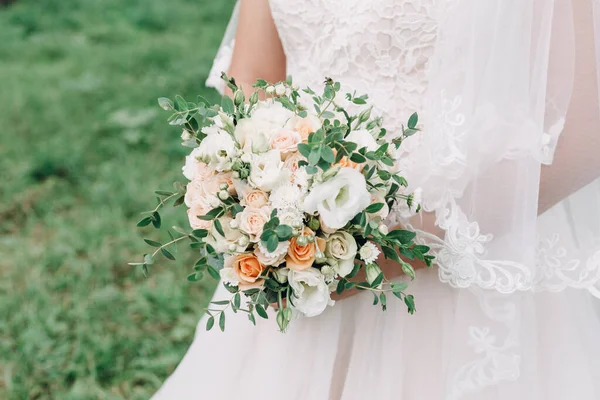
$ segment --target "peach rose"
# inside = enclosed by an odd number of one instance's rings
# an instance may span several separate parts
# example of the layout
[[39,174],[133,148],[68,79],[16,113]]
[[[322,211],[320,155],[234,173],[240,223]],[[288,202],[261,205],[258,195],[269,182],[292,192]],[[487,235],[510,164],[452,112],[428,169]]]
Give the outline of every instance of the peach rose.
[[294,152],[294,153],[288,155],[283,165],[285,169],[291,171],[293,177],[295,173],[298,169],[299,168],[298,164],[300,160],[305,160],[307,159],[298,152]]
[[299,117],[295,117],[292,128],[295,131],[299,134],[303,142],[307,142],[309,134],[321,128],[322,124],[320,120],[314,116],[310,115],[304,118]]
[[260,275],[265,268],[265,267],[257,258],[253,253],[245,253],[236,256],[233,261],[232,266],[239,279],[238,285],[241,290],[245,290],[262,286],[263,279],[259,278]]
[[284,129],[280,129],[270,140],[270,148],[273,150],[280,150],[283,160],[291,153],[295,152],[297,149],[297,145],[302,142],[302,136],[297,132],[292,130]]
[[260,190],[256,189],[252,189],[245,192],[243,198],[244,201],[247,206],[253,208],[261,208],[267,205],[269,200],[269,196],[264,192]]
[[186,206],[191,207],[200,201],[206,203],[205,198],[203,187],[203,179],[196,178],[189,182],[186,187],[186,193],[184,198]]
[[216,196],[220,190],[220,185],[224,183],[228,185],[228,192],[232,195],[236,193],[235,188],[233,184],[232,176],[231,172],[222,172],[214,175],[210,176],[203,180],[201,184],[203,192],[207,196],[209,195]]
[[269,211],[265,208],[258,208],[246,207],[244,210],[236,215],[236,220],[238,223],[240,230],[249,236],[250,241],[257,242],[262,234],[264,225],[269,219]]
[[[286,259],[286,266],[290,269],[296,271],[303,271],[311,268],[314,262],[317,249],[322,252],[326,249],[326,243],[324,239],[317,237],[315,242],[306,244],[305,246],[298,245],[296,236],[290,240],[290,244]],[[304,236],[310,236],[315,234],[310,228],[304,228]]]
[[198,201],[192,205],[192,207],[187,210],[188,217],[190,225],[193,229],[209,229],[211,226],[211,221],[207,221],[199,219],[198,216],[204,216],[209,210],[210,212],[210,207],[202,201]]

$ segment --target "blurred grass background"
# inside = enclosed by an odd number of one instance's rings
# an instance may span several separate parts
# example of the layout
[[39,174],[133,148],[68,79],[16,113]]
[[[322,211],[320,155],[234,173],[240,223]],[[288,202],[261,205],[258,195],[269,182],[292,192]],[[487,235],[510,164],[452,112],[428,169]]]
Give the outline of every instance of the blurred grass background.
[[[148,250],[141,237],[157,238],[151,228],[136,229],[139,212],[154,208],[153,189],[171,189],[171,181],[182,179],[179,168],[186,152],[178,139],[180,132],[164,122],[168,116],[157,107],[156,98],[178,94],[194,99],[198,93],[216,102],[217,94],[203,85],[231,12],[234,0],[220,1],[196,0],[18,0],[0,11],[0,399],[147,399],[176,366],[192,340],[195,326],[213,289],[185,281],[189,269],[185,259],[153,266],[147,279],[140,270],[126,265]],[[179,208],[163,214],[167,226],[185,223],[184,210]]]

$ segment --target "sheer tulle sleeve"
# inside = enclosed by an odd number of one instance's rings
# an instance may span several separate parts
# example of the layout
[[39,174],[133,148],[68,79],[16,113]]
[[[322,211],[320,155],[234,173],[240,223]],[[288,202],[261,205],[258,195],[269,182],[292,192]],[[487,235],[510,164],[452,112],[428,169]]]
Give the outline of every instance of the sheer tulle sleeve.
[[233,51],[235,43],[235,36],[239,12],[239,2],[237,2],[234,9],[220,46],[214,60],[206,82],[206,86],[214,88],[220,93],[222,94],[225,88],[224,82],[221,79],[221,73],[228,70],[231,63]]
[[[457,287],[477,287],[507,293],[537,289],[557,289],[569,286],[591,288],[600,278],[599,247],[591,245],[600,238],[600,198],[591,197],[593,189],[587,188],[588,239],[570,252],[556,244],[556,237],[545,224],[545,215],[538,220],[540,195],[540,174],[543,165],[552,163],[558,143],[568,135],[578,136],[582,142],[600,134],[592,119],[582,116],[578,126],[587,128],[587,135],[564,130],[568,106],[578,108],[571,101],[576,51],[583,51],[584,46],[575,46],[574,26],[578,31],[583,23],[593,27],[590,1],[587,17],[579,12],[574,21],[570,2],[566,0],[508,0],[493,3],[474,0],[458,1],[453,10],[441,18],[436,51],[432,59],[430,88],[422,142],[412,157],[410,183],[423,189],[423,208],[436,214],[436,225],[444,231],[443,238],[423,231],[421,237],[436,253],[441,279]],[[557,207],[563,207],[571,201],[562,181],[558,190],[565,199]],[[593,178],[600,176],[600,166],[590,165],[587,173]],[[597,88],[596,78],[577,84]],[[572,226],[562,225],[559,232],[575,231]],[[593,50],[592,31],[590,27],[588,43]],[[588,148],[576,158],[594,151]],[[592,219],[598,226],[590,232]],[[562,215],[570,223],[574,223],[568,215]],[[577,110],[571,108],[570,114],[576,116]]]

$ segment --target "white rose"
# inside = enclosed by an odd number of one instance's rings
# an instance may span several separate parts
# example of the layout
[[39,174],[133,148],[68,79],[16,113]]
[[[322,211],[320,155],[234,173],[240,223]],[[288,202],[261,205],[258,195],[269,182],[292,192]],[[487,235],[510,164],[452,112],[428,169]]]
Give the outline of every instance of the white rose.
[[283,168],[283,163],[281,160],[280,152],[275,149],[263,154],[254,154],[250,166],[250,174],[247,181],[253,186],[266,192],[269,192],[283,182],[289,180],[289,171]]
[[228,133],[222,131],[208,135],[204,140],[203,140],[198,148],[200,158],[207,163],[209,167],[213,168],[218,171],[222,171],[230,169],[232,165],[232,159],[238,154],[238,150],[234,141]]
[[380,147],[377,143],[375,139],[369,131],[364,129],[357,130],[351,131],[349,135],[344,139],[347,141],[353,142],[358,145],[358,149],[366,147],[368,151],[376,151]]
[[332,266],[338,274],[343,277],[347,276],[354,268],[354,262],[358,249],[356,242],[352,235],[346,232],[338,231],[338,232],[331,234],[327,239],[325,254],[328,259],[333,259],[336,263]]
[[290,270],[288,274],[288,281],[293,291],[294,299],[294,308],[308,317],[316,316],[322,313],[328,305],[333,305],[334,302],[331,300],[329,288],[323,276],[319,270],[315,268],[310,268],[302,271],[296,271]]
[[216,172],[213,169],[208,167],[206,164],[199,160],[201,154],[199,148],[195,148],[188,156],[186,156],[185,164],[182,168],[183,175],[190,181],[197,179],[204,179]]
[[365,209],[370,203],[370,195],[366,187],[366,181],[363,175],[359,172],[351,168],[341,168],[337,175],[329,180],[314,186],[304,200],[304,210],[309,213],[313,214],[317,211],[321,219],[326,226],[331,229],[340,229],[346,225],[352,218]]
[[[264,132],[258,130],[256,120],[251,118],[246,118],[239,121],[235,129],[234,134],[237,141],[245,152],[252,153],[262,153],[268,151],[270,147],[269,139]],[[242,155],[246,157],[246,154]]]
[[236,243],[242,235],[240,230],[231,228],[231,222],[232,218],[228,216],[224,216],[219,218],[224,235],[224,236],[219,233],[213,224],[210,230],[210,234],[204,239],[206,243],[210,244],[218,253],[225,253],[229,251],[229,248],[231,244],[237,245],[235,251],[242,252],[245,250],[245,246],[238,246]]

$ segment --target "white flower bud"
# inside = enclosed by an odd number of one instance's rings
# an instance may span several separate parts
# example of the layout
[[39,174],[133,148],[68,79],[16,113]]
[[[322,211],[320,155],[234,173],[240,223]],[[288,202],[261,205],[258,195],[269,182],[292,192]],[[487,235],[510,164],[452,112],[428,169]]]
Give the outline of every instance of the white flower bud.
[[368,264],[364,267],[366,268],[366,273],[367,281],[371,284],[374,282],[377,277],[382,272],[380,268],[377,264],[371,263],[372,264]]
[[191,139],[192,137],[192,135],[188,131],[184,129],[182,132],[181,137],[182,140],[186,141]]
[[229,225],[231,229],[238,229],[239,227],[239,222],[235,219],[231,219]]
[[326,257],[324,253],[320,251],[319,251],[315,254],[315,258],[316,262],[321,263],[325,262],[326,261]]
[[300,233],[299,230],[294,228],[292,232],[293,237],[297,237]]
[[248,236],[244,235],[243,235],[237,240],[238,245],[244,247],[248,245],[249,241],[249,240]]
[[219,200],[216,196],[210,196],[208,199],[209,205],[214,208],[218,207],[219,206],[221,202]]
[[378,228],[379,232],[383,235],[387,235],[389,232],[389,228],[384,224],[380,224]]
[[277,268],[273,270],[274,276],[277,281],[282,284],[285,284],[288,280],[289,269],[284,267],[285,268]]
[[247,153],[244,153],[240,158],[242,162],[246,163],[250,163],[252,159],[252,158],[251,154]]
[[314,243],[315,241],[315,236],[313,235],[309,235],[311,236],[307,236],[307,239],[308,243]]
[[222,200],[227,200],[229,198],[229,194],[227,190],[221,190],[220,192],[219,190],[218,197]]
[[305,236],[299,236],[296,240],[297,244],[302,247],[306,246],[308,243],[307,237]]
[[240,105],[245,101],[245,97],[243,91],[238,89],[235,93],[234,96],[234,101],[235,105],[239,106]]
[[224,183],[220,184],[220,190],[228,190],[229,187],[227,183]]
[[239,179],[240,177],[240,175],[238,171],[233,171],[232,176],[234,178]]
[[284,85],[282,84],[278,84],[275,88],[275,92],[277,96],[282,96],[286,94],[286,89]]
[[232,244],[229,244],[228,248],[229,252],[235,252],[237,249],[237,245],[234,243],[230,243]]
[[335,275],[335,271],[332,267],[328,265],[323,265],[325,266],[321,267],[321,272],[325,277],[327,281],[332,279]]
[[266,93],[270,95],[271,95],[275,92],[275,88],[272,86],[268,86],[266,89]]
[[293,84],[292,87],[292,89],[296,91],[299,90],[299,85],[297,84]]

